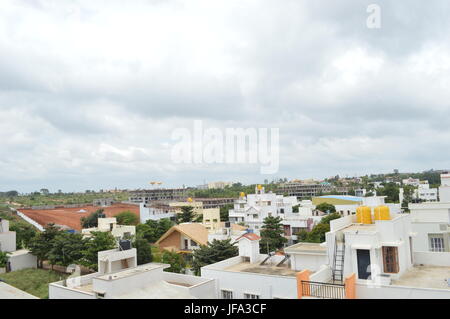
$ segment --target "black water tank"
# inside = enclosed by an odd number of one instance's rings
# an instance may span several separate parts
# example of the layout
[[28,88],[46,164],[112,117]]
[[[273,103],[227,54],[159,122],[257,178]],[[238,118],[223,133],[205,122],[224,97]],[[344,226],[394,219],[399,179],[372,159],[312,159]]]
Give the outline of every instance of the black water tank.
[[119,243],[120,250],[130,250],[132,248],[131,243],[131,241],[129,240],[120,240]]

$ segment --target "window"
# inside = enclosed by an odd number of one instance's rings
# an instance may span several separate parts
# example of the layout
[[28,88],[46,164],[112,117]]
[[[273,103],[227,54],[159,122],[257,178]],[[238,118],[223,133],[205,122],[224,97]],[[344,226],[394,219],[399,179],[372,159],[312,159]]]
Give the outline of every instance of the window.
[[228,290],[221,290],[222,299],[233,299],[233,292]]
[[96,294],[96,298],[99,299],[103,299],[105,297],[105,293],[101,293],[97,292]]
[[211,221],[209,219],[205,219],[205,222],[208,223]]
[[215,224],[218,220],[217,219],[213,219],[213,221]]
[[430,251],[435,252],[443,252],[445,251],[444,244],[444,239],[442,235],[430,235]]
[[397,273],[399,272],[398,265],[398,258],[397,247],[382,247],[383,256],[384,272],[387,273]]
[[258,299],[260,298],[259,295],[254,294],[244,293],[244,299]]
[[198,246],[196,242],[192,240],[191,241],[191,246],[196,247]]

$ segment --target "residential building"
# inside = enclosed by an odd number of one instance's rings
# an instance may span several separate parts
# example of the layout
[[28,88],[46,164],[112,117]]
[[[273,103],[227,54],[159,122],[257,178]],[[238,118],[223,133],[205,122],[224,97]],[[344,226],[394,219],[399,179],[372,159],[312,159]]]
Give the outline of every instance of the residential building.
[[446,174],[441,174],[441,185],[439,188],[439,201],[442,202],[450,202],[450,174],[448,173],[444,173]]
[[140,203],[140,223],[144,223],[148,220],[159,220],[165,218],[172,220],[175,220],[176,216],[179,211],[179,208],[171,206],[169,204],[158,202],[153,202],[149,204],[144,203]]
[[450,202],[429,202],[425,203],[410,203],[409,206],[413,232],[417,234],[413,239],[413,243],[416,251],[429,252],[450,252]]
[[98,253],[98,272],[82,276],[71,277],[62,281],[51,283],[49,287],[49,299],[56,299],[211,299],[216,298],[216,292],[214,280],[193,276],[168,272],[163,271],[171,265],[156,263],[150,263],[137,266],[136,248],[129,248],[104,251]]
[[210,265],[201,268],[201,278],[215,279],[217,283],[217,296],[222,299],[296,299],[298,295],[298,273],[306,269],[310,269],[310,277],[312,281],[316,280],[320,281],[329,271],[325,265],[327,261],[326,247],[319,244],[305,243],[299,243],[285,249],[285,254],[261,254],[259,245],[260,237],[254,233],[248,232],[237,238],[239,251],[238,256]]
[[207,228],[203,225],[199,223],[183,223],[173,226],[164,234],[161,237],[155,244],[161,249],[184,253],[190,253],[194,250],[199,248],[201,244],[202,245],[206,245],[208,241],[208,232]]
[[225,240],[230,239],[234,241],[242,235],[247,232],[247,227],[236,224],[230,223],[232,222],[220,222],[219,227],[215,229],[209,230],[208,238],[208,242],[212,242],[214,239],[219,240]]
[[450,183],[449,174],[441,174],[441,186],[439,187],[440,197],[440,202],[410,203],[409,208],[411,217],[413,230],[416,234],[414,238],[414,246],[416,251],[423,252],[450,252],[450,198],[446,198],[447,189],[450,189]]
[[228,186],[232,186],[233,184],[233,182],[227,182],[220,181],[216,182],[212,182],[208,183],[208,189],[223,189]]
[[403,185],[407,185],[417,187],[420,185],[420,181],[419,179],[415,179],[410,177],[407,179],[403,179],[402,182]]
[[206,227],[208,231],[213,231],[217,230],[221,228],[220,215],[220,209],[218,208],[210,208],[206,209],[202,209],[202,224]]
[[355,196],[358,197],[365,197],[367,193],[367,190],[365,189],[355,189]]
[[232,205],[236,199],[237,198],[196,198],[198,197],[194,198],[194,201],[199,202],[201,202],[204,209],[213,208],[218,208],[223,207],[227,205]]
[[[304,201],[298,202],[297,197],[293,196],[288,197],[270,192],[266,193],[263,186],[257,185],[255,189],[255,194],[250,194],[246,195],[242,193],[239,199],[235,201],[234,208],[229,211],[229,220],[233,223],[243,223],[251,229],[258,235],[264,223],[265,218],[271,216],[281,218],[284,230],[284,236],[288,239],[288,243],[293,243],[297,238],[297,234],[302,230],[311,230],[315,224],[319,222],[322,217],[315,214],[314,207],[310,201]],[[297,207],[298,212],[294,212],[294,207]]]
[[330,297],[327,293],[326,287],[333,283],[333,287],[347,287],[350,280],[355,282],[353,298],[374,299],[382,298],[386,299],[421,298],[450,298],[450,288],[445,278],[450,274],[450,259],[448,253],[425,253],[417,251],[414,238],[417,234],[413,231],[410,214],[400,214],[392,213],[386,205],[373,208],[363,206],[358,209],[357,215],[351,215],[330,221],[330,232],[326,234],[326,242],[328,261],[326,265],[329,271],[321,280],[310,283],[311,279],[305,279],[301,283],[304,292],[307,285],[307,296],[322,298]]
[[167,188],[154,188],[156,189],[144,190],[140,190],[130,191],[129,201],[135,203],[144,203],[148,204],[152,201],[171,201],[182,200],[187,197],[188,188],[165,189]]
[[130,238],[136,235],[136,227],[132,225],[118,225],[115,216],[110,218],[98,218],[98,226],[96,227],[82,229],[82,234],[86,237],[91,237],[93,232],[110,232],[117,240],[125,238]]
[[6,267],[3,271],[9,272],[18,270],[26,268],[37,268],[37,260],[36,256],[32,255],[28,250],[24,249],[16,250],[16,232],[9,230],[9,221],[5,219],[0,218],[0,252],[8,252],[8,261]]
[[115,202],[113,198],[100,198],[102,199],[97,199],[93,200],[93,206],[99,206],[104,207],[113,205]]
[[342,216],[352,215],[356,214],[357,207],[361,206],[377,207],[375,206],[385,205],[389,207],[392,212],[397,213],[401,213],[401,205],[399,204],[385,203],[385,196],[377,196],[363,197],[344,195],[325,195],[327,196],[314,197],[311,202],[316,206],[323,203],[327,203],[335,206],[336,212]]
[[333,188],[330,184],[313,184],[298,182],[289,182],[287,183],[281,184],[279,188],[278,187],[278,192],[286,195],[287,196],[294,196],[300,199],[310,198],[316,196],[322,195],[324,193],[328,193],[332,192]]

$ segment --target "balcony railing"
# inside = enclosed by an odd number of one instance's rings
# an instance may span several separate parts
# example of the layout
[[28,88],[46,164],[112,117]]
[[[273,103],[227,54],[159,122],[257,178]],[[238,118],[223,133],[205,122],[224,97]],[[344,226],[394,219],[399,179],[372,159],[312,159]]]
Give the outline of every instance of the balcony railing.
[[306,296],[327,299],[345,299],[345,284],[338,284],[318,282],[308,281],[301,281],[302,296]]

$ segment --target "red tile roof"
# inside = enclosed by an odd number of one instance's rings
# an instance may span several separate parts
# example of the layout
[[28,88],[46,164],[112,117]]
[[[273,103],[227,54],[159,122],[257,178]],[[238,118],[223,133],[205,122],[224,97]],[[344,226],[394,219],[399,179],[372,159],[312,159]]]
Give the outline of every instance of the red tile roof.
[[261,238],[261,237],[253,233],[247,233],[243,235],[238,238],[237,240],[239,240],[244,237],[248,239],[253,241],[258,240],[262,239]]

